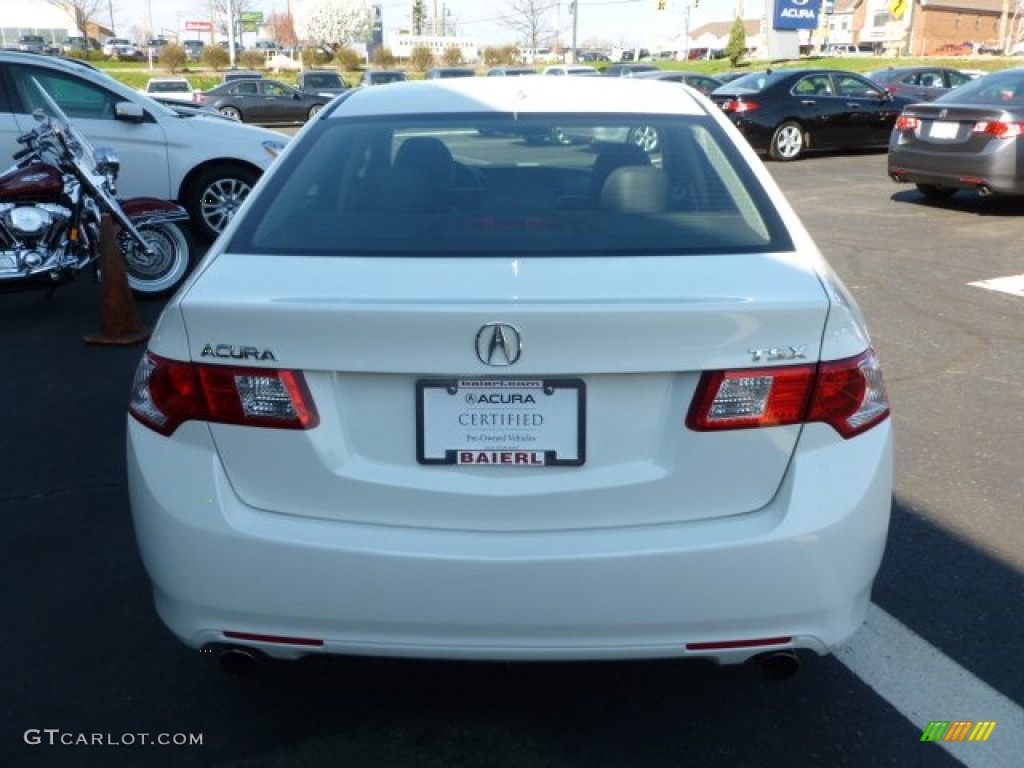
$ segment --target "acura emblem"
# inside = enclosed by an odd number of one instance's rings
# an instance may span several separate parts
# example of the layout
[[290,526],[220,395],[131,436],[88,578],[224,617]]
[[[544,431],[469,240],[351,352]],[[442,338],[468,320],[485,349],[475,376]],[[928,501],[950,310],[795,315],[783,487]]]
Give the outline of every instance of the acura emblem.
[[476,336],[475,344],[477,356],[483,364],[499,367],[510,366],[517,362],[522,352],[522,343],[520,333],[514,326],[503,323],[488,323],[481,327]]

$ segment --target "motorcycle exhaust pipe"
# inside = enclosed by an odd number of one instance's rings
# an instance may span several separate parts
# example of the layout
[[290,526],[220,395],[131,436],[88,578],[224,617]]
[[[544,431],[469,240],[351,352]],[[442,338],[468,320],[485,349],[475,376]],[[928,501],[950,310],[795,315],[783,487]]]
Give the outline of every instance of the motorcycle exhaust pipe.
[[241,647],[235,647],[223,650],[219,657],[219,662],[223,670],[228,674],[234,677],[243,677],[252,674],[260,664],[262,659],[257,653],[249,649]]
[[801,662],[795,650],[784,650],[766,654],[758,658],[759,667],[765,678],[770,680],[779,681],[793,677],[800,670]]

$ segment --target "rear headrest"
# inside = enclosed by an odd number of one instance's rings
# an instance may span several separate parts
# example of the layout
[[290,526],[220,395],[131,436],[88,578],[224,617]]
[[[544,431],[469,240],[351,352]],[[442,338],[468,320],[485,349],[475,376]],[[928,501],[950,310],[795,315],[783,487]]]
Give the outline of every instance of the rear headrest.
[[601,189],[600,200],[600,207],[605,210],[629,213],[654,213],[666,211],[669,197],[669,180],[664,170],[653,166],[633,166],[621,167],[611,172]]
[[399,147],[394,162],[394,168],[418,173],[425,177],[431,186],[437,188],[449,187],[453,184],[455,169],[453,158],[447,146],[438,138],[421,136],[406,139]]

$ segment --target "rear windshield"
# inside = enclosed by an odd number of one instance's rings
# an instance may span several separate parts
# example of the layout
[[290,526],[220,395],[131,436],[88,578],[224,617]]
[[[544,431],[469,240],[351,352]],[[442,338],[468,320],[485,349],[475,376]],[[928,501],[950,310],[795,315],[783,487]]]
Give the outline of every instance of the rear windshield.
[[934,102],[981,105],[1018,106],[1024,104],[1024,72],[1018,71],[1004,73],[994,72],[974,79],[940,96]]
[[148,85],[148,91],[151,93],[187,93],[192,91],[190,84],[186,81],[161,81],[159,82],[150,82]]
[[307,74],[303,82],[307,87],[316,88],[343,88],[344,84],[339,75],[330,73],[318,73],[316,74]]
[[716,90],[716,95],[726,94],[737,95],[759,92],[781,79],[789,74],[785,72],[757,72],[747,74],[729,81]]
[[792,250],[791,243],[770,199],[720,125],[707,116],[548,116],[527,118],[489,114],[448,117],[390,116],[385,119],[327,119],[310,126],[271,176],[226,248],[232,252],[279,254],[453,256],[726,253]]

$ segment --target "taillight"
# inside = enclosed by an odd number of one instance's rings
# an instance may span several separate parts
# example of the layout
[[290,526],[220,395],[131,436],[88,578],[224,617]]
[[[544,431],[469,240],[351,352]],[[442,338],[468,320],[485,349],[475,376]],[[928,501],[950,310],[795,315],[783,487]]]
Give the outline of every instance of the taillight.
[[706,372],[699,383],[686,422],[689,428],[698,431],[730,430],[789,425],[815,421],[830,424],[843,438],[849,438],[868,430],[888,417],[890,408],[879,365],[873,351],[869,350],[857,357],[812,365]]
[[756,102],[733,99],[723,104],[721,108],[727,113],[740,114],[758,109],[759,106]]
[[979,121],[974,126],[972,132],[989,135],[1002,139],[1011,139],[1020,136],[1024,130],[1024,123],[1005,121]]
[[303,374],[297,371],[198,364],[168,360],[147,352],[140,362],[133,383],[128,410],[138,421],[163,435],[170,435],[185,421],[194,420],[282,429],[312,429],[319,424],[318,415]]
[[895,129],[901,131],[916,131],[920,128],[921,122],[919,118],[913,116],[901,114],[898,118],[895,124]]

